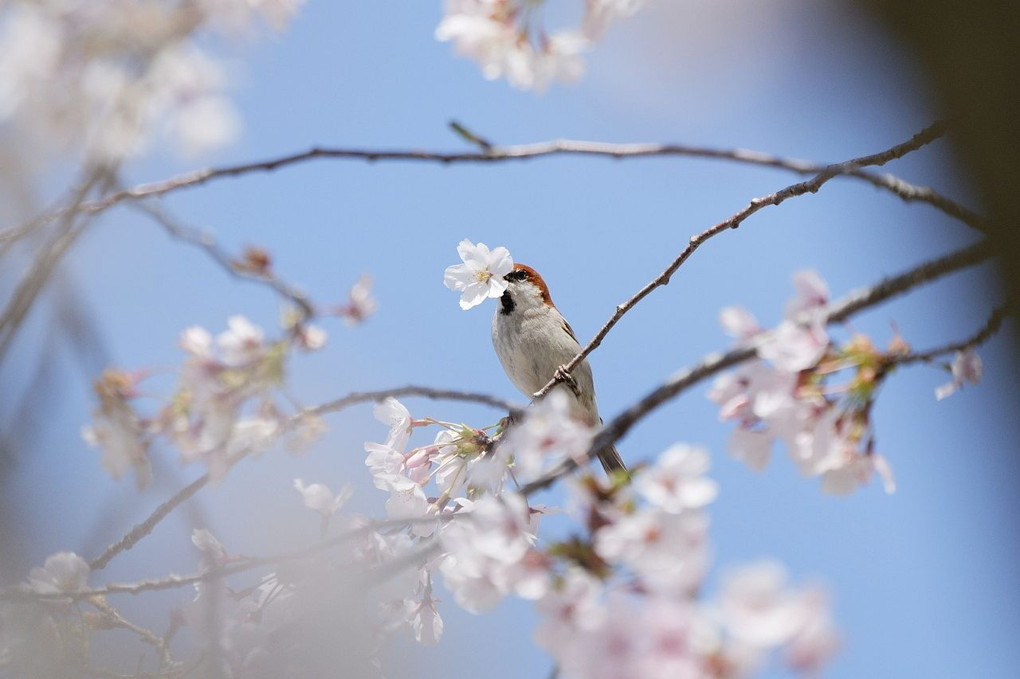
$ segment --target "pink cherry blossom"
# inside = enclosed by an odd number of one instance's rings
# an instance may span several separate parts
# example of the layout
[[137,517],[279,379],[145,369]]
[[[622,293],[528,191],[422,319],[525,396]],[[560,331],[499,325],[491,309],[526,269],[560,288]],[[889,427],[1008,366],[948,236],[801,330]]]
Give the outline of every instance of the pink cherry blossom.
[[715,482],[704,477],[709,467],[709,457],[704,449],[682,444],[675,444],[661,454],[656,464],[639,472],[634,480],[635,488],[651,503],[670,513],[678,513],[686,509],[699,509],[712,502],[718,493],[718,487]]
[[951,366],[952,380],[947,383],[936,388],[935,392],[937,400],[942,400],[962,388],[965,383],[975,384],[979,382],[983,372],[981,359],[973,349],[969,348],[955,353]]

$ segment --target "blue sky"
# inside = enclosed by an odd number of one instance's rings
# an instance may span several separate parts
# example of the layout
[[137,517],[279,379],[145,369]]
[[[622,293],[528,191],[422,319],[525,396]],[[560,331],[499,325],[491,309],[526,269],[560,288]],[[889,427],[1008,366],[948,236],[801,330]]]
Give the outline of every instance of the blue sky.
[[[669,141],[748,148],[819,161],[839,161],[900,143],[938,117],[920,74],[882,32],[834,3],[662,1],[615,29],[591,56],[586,79],[539,96],[483,79],[476,67],[433,39],[440,2],[331,3],[311,0],[284,35],[240,49],[235,97],[247,128],[239,143],[213,157],[186,161],[167,153],[129,167],[130,181],[156,180],[201,164],[227,164],[322,146],[463,149],[445,125],[455,118],[498,144],[562,137],[611,141]],[[353,391],[415,383],[483,390],[518,399],[488,341],[491,304],[463,313],[441,279],[462,237],[508,247],[515,258],[540,270],[580,339],[587,340],[620,304],[665,267],[692,235],[795,179],[779,171],[694,159],[613,160],[557,157],[519,164],[457,166],[319,161],[177,193],[165,202],[183,221],[213,231],[230,250],[257,243],[273,251],[275,271],[323,303],[339,301],[362,272],[374,276],[379,314],[359,329],[326,322],[331,342],[322,353],[294,359],[292,391],[303,403],[315,403]],[[947,376],[927,367],[904,369],[885,386],[875,414],[878,446],[897,474],[899,491],[887,497],[877,484],[847,499],[824,496],[779,453],[763,475],[748,470],[724,452],[728,431],[699,387],[654,413],[618,445],[628,461],[650,458],[678,440],[708,447],[722,492],[711,512],[718,570],[768,556],[784,560],[797,581],[820,580],[829,585],[846,643],[829,676],[1011,677],[1020,663],[1014,634],[1020,619],[1015,571],[1014,368],[1005,333],[984,348],[986,380],[940,403],[932,392]],[[603,414],[609,418],[678,369],[728,344],[715,319],[722,306],[741,303],[767,324],[779,319],[796,269],[815,268],[838,296],[974,240],[974,233],[926,206],[908,205],[854,181],[833,181],[818,193],[766,210],[704,246],[676,276],[626,317],[591,358]],[[173,242],[137,213],[119,208],[97,225],[68,260],[67,276],[99,320],[112,361],[124,368],[178,363],[177,334],[195,323],[217,332],[238,312],[271,329],[279,313],[278,300],[258,286],[233,281],[193,248]],[[30,565],[63,548],[92,555],[200,470],[179,467],[170,451],[163,451],[154,486],[138,496],[130,484],[111,482],[77,434],[91,410],[89,379],[61,355],[60,404],[4,482],[19,540],[5,562]],[[328,438],[300,459],[278,451],[239,466],[224,485],[204,492],[198,511],[229,546],[246,555],[276,550],[281,535],[299,545],[318,534],[290,485],[294,476],[331,485],[354,481],[358,509],[380,509],[383,499],[367,480],[361,443],[384,435],[365,407],[331,418]],[[541,677],[550,661],[530,640],[531,605],[510,601],[482,618],[459,611],[447,596],[445,641],[435,649],[398,644],[403,663],[428,663],[428,676]],[[892,320],[912,345],[924,348],[971,334],[998,300],[987,271],[970,270],[855,318],[853,327],[887,343]],[[108,571],[114,580],[194,570],[189,517],[182,514]],[[896,173],[974,204],[945,141],[889,166]],[[415,414],[489,425],[496,416],[480,407],[407,400]],[[31,318],[15,355],[27,363],[47,332],[45,310]],[[160,613],[131,602],[157,628]],[[15,364],[7,373],[23,384],[26,372]]]

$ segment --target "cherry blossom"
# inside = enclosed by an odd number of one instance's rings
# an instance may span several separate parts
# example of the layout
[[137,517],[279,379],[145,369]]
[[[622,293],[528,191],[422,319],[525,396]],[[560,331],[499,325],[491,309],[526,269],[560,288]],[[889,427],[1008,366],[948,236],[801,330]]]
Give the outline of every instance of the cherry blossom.
[[374,417],[381,422],[390,426],[390,431],[384,445],[399,451],[404,450],[410,437],[414,425],[414,421],[408,409],[394,397],[388,397],[381,403],[376,405],[373,411]]
[[319,513],[325,521],[335,514],[349,499],[353,493],[353,488],[348,484],[343,487],[335,494],[324,484],[315,483],[306,485],[302,479],[295,479],[293,483],[295,489],[301,494],[304,506]]
[[228,330],[217,336],[216,342],[221,353],[223,361],[227,366],[238,367],[248,364],[258,359],[264,351],[264,335],[262,330],[240,315],[228,318]]
[[115,164],[146,151],[157,133],[164,132],[175,148],[186,154],[200,153],[232,141],[241,129],[238,116],[223,92],[227,86],[226,69],[209,52],[211,32],[233,32],[250,26],[257,17],[275,29],[283,29],[302,1],[298,0],[200,0],[184,3],[168,3],[161,0],[91,0],[87,2],[42,1],[8,3],[0,22],[0,123],[9,124],[44,148],[75,153],[81,148],[90,163]]
[[135,473],[137,486],[142,489],[150,482],[151,470],[148,454],[148,436],[145,430],[145,424],[127,401],[136,396],[135,384],[139,376],[108,368],[95,384],[95,390],[100,402],[100,407],[94,414],[94,424],[84,426],[81,431],[83,438],[90,447],[102,449],[101,464],[114,479],[119,479],[132,469]]
[[64,551],[48,556],[43,566],[32,568],[30,572],[27,585],[31,590],[40,594],[75,593],[85,588],[90,571],[88,563],[75,553]]
[[973,349],[969,348],[955,353],[951,366],[952,380],[947,383],[936,388],[935,393],[937,399],[942,400],[962,388],[965,383],[975,384],[979,382],[982,376],[982,363],[980,358]]
[[524,558],[535,539],[527,505],[522,497],[509,493],[499,498],[485,496],[468,506],[443,528],[441,538],[446,554],[440,567],[447,587],[453,592],[458,603],[468,610],[476,612],[493,607],[514,585],[512,567]]
[[538,9],[545,0],[446,0],[444,16],[434,33],[437,40],[452,42],[457,53],[476,61],[486,79],[492,80],[505,77],[513,87],[543,92],[554,81],[573,82],[583,74],[585,65],[581,55],[603,37],[609,25],[615,20],[633,15],[643,3],[633,0],[583,0],[584,13],[578,26],[550,30],[543,26]]
[[565,459],[585,460],[594,435],[594,430],[583,422],[572,418],[569,398],[563,390],[554,390],[544,399],[527,410],[522,421],[509,429],[505,437],[499,444],[499,450],[502,455],[512,452],[515,474],[520,481],[534,480],[545,468]]
[[349,298],[347,303],[338,307],[336,313],[340,314],[348,325],[355,325],[364,321],[374,313],[378,304],[371,292],[372,278],[364,274],[352,286],[349,292]]
[[449,289],[462,292],[460,303],[462,309],[467,310],[481,303],[487,298],[499,298],[506,289],[508,284],[503,277],[513,269],[513,261],[507,249],[501,246],[491,250],[483,243],[474,244],[465,238],[458,246],[458,253],[464,263],[447,267],[444,274],[444,284]]
[[670,513],[678,513],[686,509],[699,509],[712,502],[718,493],[718,485],[713,481],[702,476],[709,469],[709,458],[707,452],[703,449],[683,444],[676,444],[661,454],[657,464],[638,473],[634,480],[635,488],[651,503]]
[[699,584],[707,569],[709,557],[707,547],[707,519],[699,513],[673,514],[654,507],[645,507],[599,529],[594,535],[594,547],[599,556],[608,562],[625,565],[638,575],[647,586],[659,591],[681,594],[691,591]]

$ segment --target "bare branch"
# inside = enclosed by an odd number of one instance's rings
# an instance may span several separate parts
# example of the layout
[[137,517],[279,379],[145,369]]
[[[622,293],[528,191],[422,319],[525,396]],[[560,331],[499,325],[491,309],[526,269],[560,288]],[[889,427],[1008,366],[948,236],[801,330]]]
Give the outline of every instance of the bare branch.
[[1015,311],[1014,304],[1007,302],[995,308],[983,326],[969,338],[921,352],[912,352],[901,357],[896,358],[894,362],[900,365],[907,365],[919,362],[929,363],[945,355],[974,348],[984,343],[999,331],[1006,317]]
[[[52,592],[42,593],[15,587],[0,590],[0,601],[91,600],[95,597],[103,597],[116,594],[139,594],[144,592],[176,589],[204,582],[216,581],[232,575],[269,566],[278,566],[284,563],[304,559],[354,539],[362,538],[375,532],[421,524],[452,520],[453,514],[406,519],[392,519],[372,522],[344,532],[301,549],[264,557],[245,558],[235,563],[201,573],[182,576],[174,575],[126,583],[110,583],[101,587],[84,589],[74,592]],[[407,565],[430,555],[437,549],[438,541],[431,541],[422,549],[412,551],[379,568],[374,569],[371,575],[371,582],[378,582]]]
[[136,525],[118,541],[112,544],[97,558],[90,562],[89,566],[92,571],[102,570],[117,555],[132,548],[139,541],[151,533],[155,526],[181,504],[189,499],[209,482],[209,474],[204,474],[186,486],[167,501],[158,506],[146,520]]
[[[162,196],[183,189],[200,186],[215,180],[261,172],[268,172],[317,159],[420,162],[443,164],[463,163],[495,164],[557,156],[595,156],[620,160],[662,157],[686,157],[723,160],[785,170],[803,175],[813,175],[832,170],[835,166],[788,158],[745,149],[723,149],[693,145],[652,143],[615,143],[572,140],[558,140],[518,145],[496,146],[457,123],[450,125],[463,138],[479,147],[479,151],[457,152],[314,147],[308,150],[259,161],[194,171],[171,178],[116,191],[100,199],[83,204],[80,211],[98,214],[124,202]],[[893,175],[867,172],[859,167],[841,167],[836,173],[865,181],[906,201],[927,203],[978,230],[986,231],[986,219],[929,187],[915,185]],[[934,132],[920,146],[942,136],[945,125],[937,123],[930,128]],[[54,221],[64,213],[59,210],[34,219],[31,223]],[[0,232],[0,243],[24,230],[23,226]]]
[[[361,403],[380,401],[388,397],[419,396],[424,398],[474,402],[505,410],[511,413],[520,412],[520,406],[487,394],[409,385],[402,387],[376,391],[354,392],[333,401],[305,409],[291,418],[290,425],[297,424],[302,418],[336,412]],[[176,508],[194,495],[210,481],[209,474],[204,474],[179,491],[171,498],[157,507],[149,517],[134,527],[89,564],[91,571],[103,570],[116,555],[128,550],[152,532],[154,528]]]
[[229,274],[235,278],[261,284],[273,289],[276,293],[294,303],[300,310],[305,319],[317,315],[315,307],[306,295],[274,276],[264,275],[242,270],[237,267],[229,254],[219,246],[212,235],[184,224],[174,218],[161,206],[154,202],[149,202],[137,205],[137,209],[151,217],[172,237],[200,248],[204,251]]
[[[587,462],[620,439],[639,421],[661,405],[704,379],[756,356],[756,346],[740,346],[723,353],[712,353],[693,366],[676,373],[664,383],[607,423],[596,436],[586,455]],[[850,294],[827,308],[821,315],[827,324],[842,322],[858,312],[906,292],[918,286],[964,268],[976,265],[990,258],[994,252],[986,240],[935,260],[931,260],[901,274],[887,278],[873,286]],[[541,477],[523,487],[521,492],[528,495],[549,486],[562,476],[577,468],[579,464],[572,459],[568,459]]]
[[[879,166],[909,153],[941,136],[944,131],[944,123],[938,122],[918,133],[908,141],[881,152],[828,166],[809,180],[791,185],[771,194],[750,200],[747,206],[727,219],[690,238],[688,246],[675,258],[665,270],[624,303],[617,306],[613,314],[592,339],[558,374],[570,373],[598,346],[622,317],[655,289],[668,284],[672,276],[700,246],[713,237],[729,229],[736,229],[749,217],[765,207],[778,205],[790,198],[816,192],[826,183],[840,174],[858,169],[863,166]],[[542,398],[560,381],[561,377],[555,376],[535,394],[535,398]]]
[[94,167],[86,174],[85,178],[74,191],[69,203],[70,207],[60,216],[60,223],[55,232],[38,250],[0,316],[0,364],[4,360],[11,345],[39,293],[45,285],[56,266],[94,217],[88,216],[79,219],[80,209],[89,193],[99,184],[110,179],[107,171]]
[[403,387],[375,391],[353,392],[341,398],[306,409],[297,415],[297,417],[335,412],[360,403],[381,401],[389,397],[415,396],[437,400],[449,400],[471,402],[487,405],[513,413],[522,411],[521,406],[497,397],[483,393],[434,388],[416,385],[408,385]]

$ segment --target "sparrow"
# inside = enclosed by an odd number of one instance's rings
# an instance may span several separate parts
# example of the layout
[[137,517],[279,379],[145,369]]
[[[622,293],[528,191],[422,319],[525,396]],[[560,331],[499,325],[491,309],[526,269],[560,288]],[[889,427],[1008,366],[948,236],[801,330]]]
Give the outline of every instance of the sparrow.
[[[531,267],[517,263],[504,278],[508,285],[493,318],[491,332],[494,348],[509,379],[526,396],[531,398],[556,375],[560,367],[566,364],[582,350],[570,325],[552,302],[548,287],[540,275]],[[586,358],[573,370],[572,383],[558,385],[557,389],[564,389],[569,396],[572,416],[593,427],[601,424],[596,400],[591,368]],[[599,452],[599,458],[607,474],[627,469],[615,446]]]

